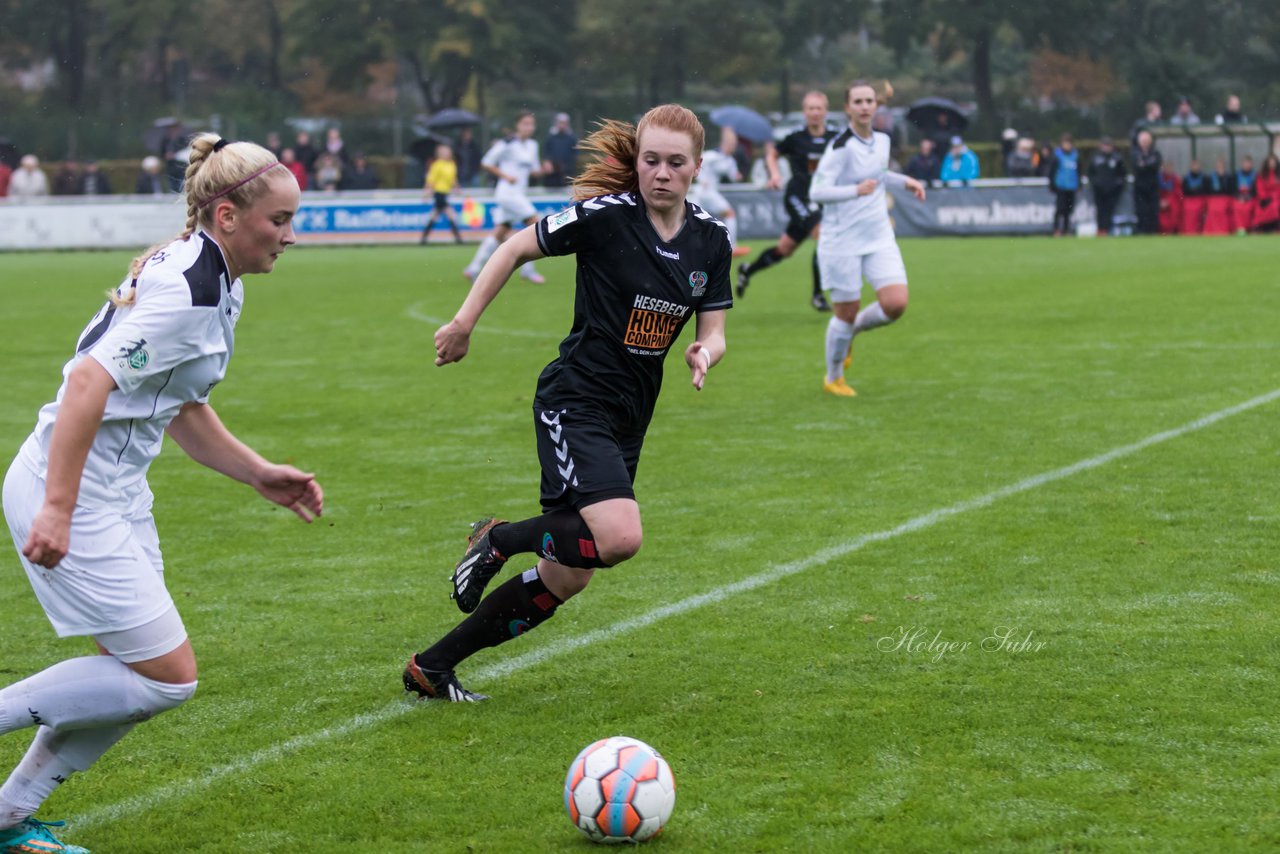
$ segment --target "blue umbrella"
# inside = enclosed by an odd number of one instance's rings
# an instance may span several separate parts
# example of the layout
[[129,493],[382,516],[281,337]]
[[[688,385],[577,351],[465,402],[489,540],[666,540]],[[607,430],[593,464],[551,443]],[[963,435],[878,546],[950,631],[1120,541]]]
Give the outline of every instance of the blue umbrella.
[[749,108],[737,105],[718,107],[710,112],[710,120],[718,126],[731,128],[741,137],[756,143],[763,143],[772,140],[772,129],[770,123],[764,116]]

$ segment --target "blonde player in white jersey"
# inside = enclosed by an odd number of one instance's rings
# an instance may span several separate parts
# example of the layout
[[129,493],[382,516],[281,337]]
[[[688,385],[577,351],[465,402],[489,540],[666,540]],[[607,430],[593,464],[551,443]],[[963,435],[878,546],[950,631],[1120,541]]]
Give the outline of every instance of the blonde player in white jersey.
[[36,426],[7,472],[3,489],[4,514],[31,585],[58,636],[92,636],[102,654],[66,660],[0,690],[0,735],[35,726],[32,747],[0,788],[0,852],[80,852],[85,849],[60,842],[33,814],[58,784],[92,764],[136,724],[189,700],[197,686],[196,661],[181,618],[163,581],[163,565],[146,474],[167,433],[192,459],[249,486],[308,521],[322,511],[322,492],[313,475],[265,460],[226,430],[207,398],[226,373],[243,298],[242,274],[270,273],[278,256],[295,241],[292,221],[301,200],[297,181],[265,147],[204,134],[193,140],[185,181],[188,217],[183,235],[136,258],[128,276],[82,332],[55,400],[41,408]]
[[716,149],[704,152],[696,180],[688,199],[721,221],[727,229],[731,246],[734,250],[734,255],[745,254],[745,249],[740,253],[738,248],[736,215],[734,210],[719,188],[721,181],[742,181],[742,176],[734,155],[738,145],[738,136],[732,128],[726,127],[721,130],[720,146]]
[[[858,80],[849,87],[845,106],[851,124],[832,141],[816,167],[810,191],[810,199],[823,205],[823,221],[817,249],[823,284],[829,289],[833,312],[826,334],[826,372],[822,389],[835,396],[854,397],[857,392],[843,379],[854,335],[891,323],[902,315],[908,303],[907,275],[888,214],[884,187],[889,185],[906,187],[922,202],[926,191],[918,180],[889,171],[890,141],[888,135],[872,130],[871,123],[878,105],[877,93],[869,82]],[[877,301],[859,311],[863,279],[875,289]]]
[[[527,195],[529,178],[543,175],[537,142],[533,137],[536,130],[536,120],[532,112],[524,112],[517,119],[514,136],[496,141],[481,160],[481,168],[498,179],[494,194],[493,218],[495,225],[493,233],[481,242],[472,260],[464,270],[464,277],[473,280],[496,249],[512,233],[511,222],[518,222],[529,227],[538,221],[537,211]],[[528,262],[521,267],[521,276],[537,285],[545,282],[532,263]]]

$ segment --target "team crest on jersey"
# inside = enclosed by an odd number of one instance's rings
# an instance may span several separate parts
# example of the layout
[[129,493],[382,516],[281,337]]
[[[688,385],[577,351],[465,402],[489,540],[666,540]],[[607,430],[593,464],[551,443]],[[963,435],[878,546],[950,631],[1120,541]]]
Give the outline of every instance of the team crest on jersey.
[[564,226],[574,222],[578,218],[577,207],[573,206],[558,213],[551,215],[548,219],[547,234],[553,233]]
[[151,354],[147,347],[146,339],[140,339],[136,342],[121,348],[115,360],[120,367],[139,371],[145,368],[150,362]]
[[708,278],[706,272],[702,271],[695,271],[689,274],[689,283],[692,289],[692,296],[699,296],[704,295]]

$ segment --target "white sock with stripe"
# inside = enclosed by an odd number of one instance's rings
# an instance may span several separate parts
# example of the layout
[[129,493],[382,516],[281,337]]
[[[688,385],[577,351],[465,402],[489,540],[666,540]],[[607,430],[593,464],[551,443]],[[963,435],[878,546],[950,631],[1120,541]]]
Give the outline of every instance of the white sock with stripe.
[[826,336],[826,382],[833,382],[844,375],[843,363],[854,335],[854,325],[846,322],[833,315],[829,321]]
[[53,791],[74,772],[86,770],[112,746],[133,728],[133,723],[109,727],[61,732],[43,726],[38,729],[36,736],[23,758],[0,789],[0,828],[12,827],[32,816]]
[[877,301],[864,308],[857,314],[853,328],[855,334],[892,323],[894,319],[889,317]]

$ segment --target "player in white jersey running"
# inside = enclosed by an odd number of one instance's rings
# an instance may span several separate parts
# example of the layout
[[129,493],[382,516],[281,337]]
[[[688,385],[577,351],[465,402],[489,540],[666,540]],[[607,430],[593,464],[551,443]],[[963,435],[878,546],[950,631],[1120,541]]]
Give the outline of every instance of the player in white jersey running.
[[689,200],[721,221],[726,227],[734,255],[745,254],[748,250],[738,248],[736,215],[732,206],[721,192],[719,186],[722,181],[742,181],[742,176],[734,155],[738,145],[738,135],[732,128],[726,127],[721,129],[721,140],[718,148],[704,152],[696,181],[689,194]]
[[66,660],[0,690],[0,735],[35,726],[34,743],[0,789],[0,852],[81,852],[85,849],[60,842],[34,814],[55,787],[76,771],[84,771],[138,723],[187,701],[197,689],[196,661],[182,621],[163,581],[163,565],[146,474],[167,433],[194,460],[245,484],[308,521],[322,511],[322,492],[314,477],[291,466],[270,463],[230,434],[207,401],[212,388],[225,376],[243,298],[242,274],[270,273],[278,256],[295,241],[292,221],[301,200],[297,182],[268,150],[250,142],[229,143],[206,133],[193,140],[185,181],[188,217],[183,235],[136,258],[128,276],[81,334],[55,400],[41,408],[36,426],[8,470],[3,489],[4,515],[34,592],[58,636],[92,636],[102,654]]
[[[903,314],[908,302],[907,274],[888,214],[884,186],[904,186],[923,202],[926,190],[918,180],[889,171],[890,138],[870,127],[879,100],[872,84],[859,80],[849,87],[845,106],[851,125],[833,139],[816,168],[809,197],[823,205],[822,227],[817,248],[822,280],[830,291],[833,314],[826,333],[826,373],[822,389],[833,395],[852,398],[856,393],[843,378],[854,335],[892,322]],[[863,278],[876,290],[877,301],[859,311]]]
[[[514,136],[496,141],[481,160],[481,167],[497,179],[494,195],[493,217],[495,226],[492,234],[482,240],[472,260],[464,270],[464,277],[473,280],[496,249],[512,233],[511,222],[519,222],[526,226],[532,225],[538,221],[537,211],[527,195],[529,179],[543,174],[539,157],[538,143],[533,137],[536,130],[536,120],[532,112],[524,112],[518,117]],[[521,276],[537,285],[546,281],[529,261],[521,267]]]

